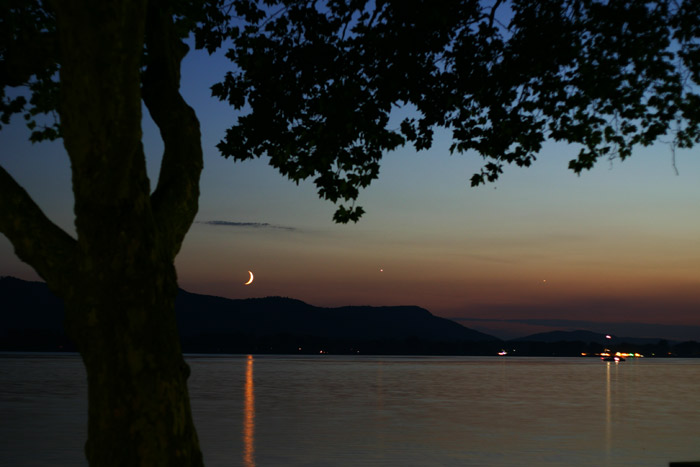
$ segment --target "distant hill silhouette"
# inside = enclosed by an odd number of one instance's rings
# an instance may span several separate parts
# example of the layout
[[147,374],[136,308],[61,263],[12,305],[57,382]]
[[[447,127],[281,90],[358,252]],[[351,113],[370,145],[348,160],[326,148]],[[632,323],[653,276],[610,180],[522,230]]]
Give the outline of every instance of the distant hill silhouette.
[[11,277],[0,277],[0,336],[13,336],[18,341],[31,335],[58,338],[64,334],[63,329],[64,314],[62,301],[50,292],[46,284],[42,282],[30,282]]
[[[205,351],[288,351],[294,346],[305,345],[328,347],[339,342],[348,347],[374,342],[374,348],[384,348],[381,343],[402,343],[401,347],[428,342],[499,342],[497,338],[465,327],[447,319],[434,316],[425,309],[412,306],[380,307],[358,306],[334,308],[316,307],[291,298],[274,297],[237,300],[191,293],[180,289],[176,301],[176,313],[184,350]],[[64,312],[62,302],[51,293],[45,283],[24,281],[13,277],[2,277],[0,281],[0,337],[4,348],[20,346],[41,347],[41,342],[46,341],[50,348],[71,347],[64,334],[62,324]]]
[[583,330],[576,330],[574,331],[555,331],[539,333],[510,340],[513,342],[543,342],[547,343],[568,342],[575,342],[594,343],[602,345],[611,345],[623,343],[638,344],[656,344],[661,339],[653,338],[619,337],[615,335],[610,335],[610,339],[606,338],[607,334],[599,333]]
[[[176,311],[183,351],[193,353],[304,353],[430,355],[494,355],[502,349],[508,349],[508,355],[566,356],[593,355],[605,348],[639,352],[649,356],[700,356],[700,343],[693,341],[678,343],[663,340],[615,337],[608,339],[602,334],[586,331],[557,331],[537,334],[505,342],[486,334],[465,327],[453,321],[435,316],[421,307],[409,306],[380,307],[354,306],[334,308],[317,307],[291,298],[273,297],[236,300],[192,293],[180,289],[176,299]],[[62,302],[51,293],[45,283],[26,281],[11,277],[0,277],[0,350],[35,351],[74,351],[75,347],[65,336],[62,325],[64,313]]]
[[425,309],[413,306],[374,307],[366,306],[354,306],[335,308],[320,308],[291,298],[273,297],[235,300],[180,291],[175,302],[181,334],[185,336],[200,334],[244,334],[256,336],[287,334],[322,337],[336,339],[405,339],[411,337],[435,341],[495,341],[495,337],[470,329],[450,320],[434,316]]

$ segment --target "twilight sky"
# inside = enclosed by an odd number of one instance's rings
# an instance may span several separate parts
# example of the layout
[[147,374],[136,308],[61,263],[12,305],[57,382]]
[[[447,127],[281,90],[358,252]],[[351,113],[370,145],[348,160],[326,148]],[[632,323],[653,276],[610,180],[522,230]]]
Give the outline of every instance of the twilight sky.
[[[449,156],[449,134],[439,135],[431,150],[418,153],[409,146],[385,155],[379,180],[362,193],[358,203],[368,211],[357,225],[337,225],[332,222],[333,204],[318,199],[312,181],[296,185],[267,165],[266,159],[238,163],[222,158],[214,146],[236,117],[232,108],[211,98],[209,88],[231,65],[220,56],[211,57],[201,52],[191,52],[183,63],[183,95],[198,114],[202,128],[205,159],[199,213],[176,263],[181,287],[192,292],[240,298],[276,295],[294,297],[318,306],[368,305],[420,305],[436,315],[458,320],[466,326],[505,338],[553,329],[583,329],[627,335],[700,340],[700,149],[676,153],[677,176],[669,146],[663,144],[638,150],[628,161],[602,161],[580,178],[566,168],[577,148],[554,144],[546,145],[532,168],[509,167],[497,183],[470,189],[469,178],[480,168],[481,158],[475,154]],[[8,170],[57,224],[73,233],[69,162],[60,142],[31,145],[21,117],[0,132],[0,164]],[[33,270],[16,258],[8,240],[0,234],[0,274],[38,281]],[[144,140],[153,187],[156,180],[162,146],[156,129],[146,114],[144,121]],[[245,287],[249,269],[255,273],[255,283]]]

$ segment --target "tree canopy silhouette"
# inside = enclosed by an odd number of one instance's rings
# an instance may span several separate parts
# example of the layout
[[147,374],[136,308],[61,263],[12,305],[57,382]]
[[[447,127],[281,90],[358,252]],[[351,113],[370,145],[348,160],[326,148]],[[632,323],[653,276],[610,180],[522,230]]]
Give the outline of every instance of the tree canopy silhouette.
[[[667,138],[673,147],[691,147],[700,139],[699,53],[700,7],[697,2],[618,0],[477,1],[473,0],[331,0],[319,1],[231,0],[65,0],[7,0],[0,7],[0,123],[7,125],[14,114],[24,114],[34,141],[61,138],[70,159],[75,203],[75,238],[54,224],[5,170],[0,167],[0,230],[12,243],[19,258],[31,265],[66,304],[66,331],[79,348],[88,374],[89,415],[86,454],[91,465],[202,466],[202,458],[190,411],[186,380],[189,372],[180,351],[173,307],[177,286],[174,260],[197,211],[202,154],[197,116],[180,95],[180,64],[188,49],[184,41],[193,33],[196,46],[212,51],[225,45],[232,69],[211,91],[243,113],[218,146],[224,156],[239,159],[266,157],[285,176],[297,182],[312,177],[320,196],[340,205],[334,217],[339,222],[357,221],[364,210],[354,204],[361,189],[378,176],[382,154],[404,144],[430,148],[437,127],[452,131],[452,152],[474,151],[486,159],[482,170],[471,178],[472,186],[497,179],[505,164],[531,165],[545,140],[566,141],[580,150],[569,166],[579,173],[603,157],[630,157],[633,148]],[[165,150],[156,186],[151,192],[141,140],[142,102],[160,130]],[[28,94],[16,93],[14,87],[27,87]]]
[[[265,155],[280,172],[296,181],[314,176],[320,195],[332,201],[354,202],[360,190],[378,176],[381,154],[407,142],[422,150],[431,146],[436,127],[452,131],[452,152],[474,151],[486,159],[483,169],[471,178],[472,186],[497,179],[505,163],[529,167],[546,139],[578,145],[579,153],[569,166],[577,172],[590,168],[600,157],[628,157],[635,145],[648,145],[666,135],[678,146],[687,147],[698,141],[698,84],[697,4],[660,1],[645,2],[626,0],[614,2],[549,0],[504,2],[448,1],[432,4],[413,0],[366,2],[266,2],[264,7],[249,2],[237,12],[248,20],[248,26],[232,29],[234,45],[227,54],[236,67],[212,92],[239,109],[250,105],[251,111],[229,130],[219,147],[224,155],[240,159]],[[358,220],[362,209],[340,207],[335,216],[338,221]],[[397,123],[391,113],[401,107],[408,107],[412,114]]]

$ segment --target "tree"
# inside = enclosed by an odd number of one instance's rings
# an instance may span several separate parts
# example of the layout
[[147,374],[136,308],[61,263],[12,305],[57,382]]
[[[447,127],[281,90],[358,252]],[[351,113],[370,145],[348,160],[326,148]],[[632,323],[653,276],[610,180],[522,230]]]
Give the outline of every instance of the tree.
[[[66,304],[66,331],[79,349],[88,374],[89,422],[86,455],[91,465],[203,465],[190,410],[186,382],[189,371],[180,350],[174,312],[177,283],[173,262],[196,213],[202,156],[197,117],[179,94],[179,66],[188,49],[182,40],[193,32],[197,46],[211,51],[228,43],[233,68],[213,90],[214,95],[248,111],[227,133],[219,146],[224,156],[242,159],[266,155],[282,174],[298,182],[312,176],[322,198],[352,203],[337,210],[335,221],[357,221],[363,209],[353,205],[361,189],[378,176],[382,153],[407,143],[427,149],[438,126],[452,130],[454,152],[478,151],[488,162],[471,180],[473,185],[497,179],[504,163],[529,166],[547,137],[580,145],[580,155],[569,165],[578,173],[602,157],[629,157],[632,147],[670,135],[674,145],[686,147],[699,142],[700,98],[694,88],[700,80],[698,34],[700,8],[692,2],[618,0],[608,3],[589,0],[505,2],[400,0],[253,1],[137,0],[69,1],[11,0],[0,5],[0,119],[6,125],[12,115],[24,111],[34,140],[62,138],[71,162],[75,203],[76,239],[52,223],[7,172],[0,168],[0,231],[10,239],[19,258],[31,265]],[[141,102],[159,127],[165,147],[156,189],[151,193],[141,141]],[[8,89],[23,85],[29,88],[30,101]],[[396,107],[409,109],[411,114],[395,124]],[[49,124],[42,114],[55,111],[59,121]]]
[[[4,78],[26,80],[35,75],[32,114],[48,100],[58,111],[61,125],[43,130],[36,138],[61,136],[72,163],[76,240],[53,224],[4,170],[0,172],[0,229],[12,242],[19,257],[32,266],[65,303],[67,335],[77,344],[87,371],[89,405],[86,455],[91,465],[202,465],[202,460],[190,411],[186,382],[188,369],[181,355],[174,313],[174,301],[177,288],[173,261],[197,210],[198,182],[202,164],[198,120],[179,94],[179,64],[185,52],[170,5],[135,0],[120,2],[56,2],[55,9],[38,2],[3,10],[3,22],[20,25],[3,49]],[[152,195],[146,174],[140,127],[142,98],[160,129],[165,148],[158,184]],[[26,52],[34,46],[47,65],[37,71]],[[59,74],[58,101],[52,79],[56,69]]]
[[[472,186],[496,180],[506,163],[529,167],[546,139],[571,143],[581,150],[569,167],[578,173],[589,168],[601,157],[628,157],[634,145],[648,145],[665,136],[672,137],[672,147],[688,147],[698,142],[698,6],[692,2],[561,0],[496,2],[450,1],[428,4],[421,0],[402,1],[354,2],[330,1],[321,9],[316,2],[268,2],[271,16],[251,6],[245,18],[260,25],[236,31],[235,44],[228,54],[238,68],[212,91],[239,109],[248,104],[253,110],[230,129],[219,147],[224,155],[242,159],[267,155],[281,173],[297,181],[314,176],[320,195],[330,200],[354,203],[350,208],[341,206],[334,217],[339,221],[358,220],[363,208],[353,207],[359,191],[377,177],[382,153],[410,141],[420,150],[431,146],[434,128],[444,127],[453,133],[452,152],[476,151],[487,160],[481,172],[471,177]],[[393,124],[391,115],[399,106],[413,109],[413,115]]]

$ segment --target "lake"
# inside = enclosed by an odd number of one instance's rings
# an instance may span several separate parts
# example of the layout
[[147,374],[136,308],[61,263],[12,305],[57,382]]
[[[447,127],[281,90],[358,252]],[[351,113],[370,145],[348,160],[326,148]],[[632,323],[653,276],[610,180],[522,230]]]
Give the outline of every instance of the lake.
[[[193,410],[206,463],[209,467],[330,466],[667,466],[670,461],[700,460],[700,359],[630,359],[623,363],[608,363],[592,358],[318,356],[187,356],[192,369],[190,388]],[[0,353],[0,466],[86,466],[82,452],[86,429],[86,386],[82,362],[74,355]]]

